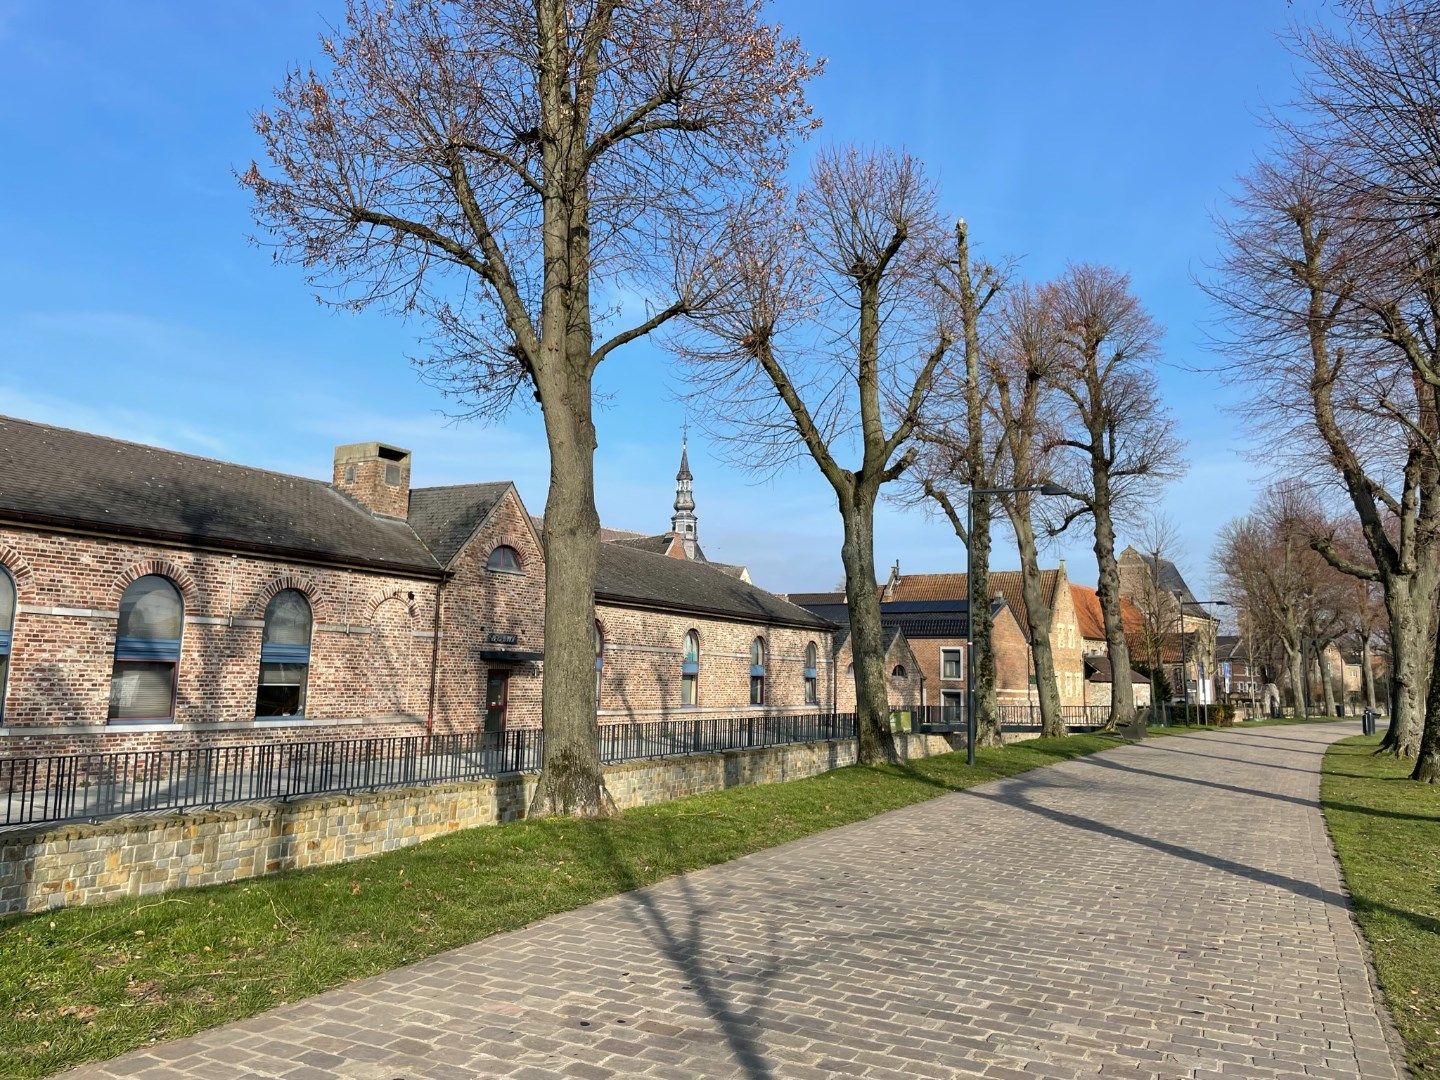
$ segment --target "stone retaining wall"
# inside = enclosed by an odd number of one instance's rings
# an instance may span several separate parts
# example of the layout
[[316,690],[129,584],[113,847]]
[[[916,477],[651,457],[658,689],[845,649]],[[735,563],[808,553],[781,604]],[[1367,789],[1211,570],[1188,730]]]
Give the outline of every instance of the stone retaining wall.
[[[244,879],[285,870],[330,865],[416,844],[449,832],[519,818],[534,789],[535,774],[522,774],[499,779],[241,805],[199,813],[129,816],[95,824],[50,826],[0,833],[0,913],[35,911]],[[629,762],[605,769],[607,789],[620,810],[745,784],[769,783],[812,776],[854,763],[856,750],[853,739]],[[951,751],[964,743],[945,736],[897,736],[903,758],[918,758]]]

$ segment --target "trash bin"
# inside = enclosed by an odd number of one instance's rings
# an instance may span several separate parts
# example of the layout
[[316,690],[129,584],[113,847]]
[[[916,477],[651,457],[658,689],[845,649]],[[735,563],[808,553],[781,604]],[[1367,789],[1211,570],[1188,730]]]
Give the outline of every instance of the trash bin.
[[1367,707],[1364,711],[1362,717],[1362,733],[1366,735],[1373,735],[1376,729],[1375,720],[1375,714],[1374,710]]
[[1340,718],[1344,718],[1346,714],[1346,707],[1344,703],[1339,703],[1337,706],[1337,714]]

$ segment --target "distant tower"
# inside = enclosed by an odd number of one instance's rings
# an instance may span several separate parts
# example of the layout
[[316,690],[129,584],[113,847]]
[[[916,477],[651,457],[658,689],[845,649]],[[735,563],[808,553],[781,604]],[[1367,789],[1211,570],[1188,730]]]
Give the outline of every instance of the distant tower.
[[697,521],[692,486],[693,477],[688,464],[688,438],[683,438],[680,465],[676,479],[677,483],[671,532],[682,542],[686,557],[693,560],[697,558]]

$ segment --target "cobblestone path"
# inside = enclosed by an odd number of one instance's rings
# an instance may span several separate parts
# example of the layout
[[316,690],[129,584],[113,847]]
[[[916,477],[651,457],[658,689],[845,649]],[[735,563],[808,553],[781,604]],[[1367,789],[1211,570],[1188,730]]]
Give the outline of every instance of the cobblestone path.
[[85,1077],[431,1080],[476,1077],[1237,1077],[1399,1078],[1317,803],[1319,763],[1327,743],[1355,729],[1341,723],[1156,739],[941,798],[592,905],[245,1021],[76,1072]]

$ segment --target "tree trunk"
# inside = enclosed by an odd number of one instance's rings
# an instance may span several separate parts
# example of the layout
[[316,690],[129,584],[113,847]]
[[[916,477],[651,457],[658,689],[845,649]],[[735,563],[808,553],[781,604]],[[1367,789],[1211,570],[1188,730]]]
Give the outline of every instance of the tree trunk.
[[1097,592],[1100,600],[1112,673],[1111,690],[1111,714],[1105,730],[1123,729],[1131,737],[1144,738],[1146,720],[1135,710],[1133,688],[1128,677],[1131,667],[1128,645],[1121,618],[1119,577],[1114,548],[1114,532],[1109,505],[1108,480],[1101,477],[1095,469],[1096,496],[1093,509],[1094,527],[1094,546],[1098,569]]
[[860,491],[853,488],[849,498],[839,497],[844,534],[841,556],[846,578],[845,583],[855,675],[858,730],[858,760],[862,765],[897,760],[895,741],[889,725],[888,685],[884,668],[884,647],[879,595],[874,564],[873,521],[876,490]]
[[1440,783],[1440,649],[1432,651],[1432,669],[1428,687],[1425,718],[1411,779],[1420,783],[1431,784]]
[[974,610],[968,612],[969,646],[972,650],[972,668],[975,680],[973,699],[976,710],[976,741],[978,746],[997,746],[1003,744],[1003,734],[996,706],[995,668],[988,572],[992,543],[991,529],[993,505],[990,497],[982,496],[975,499],[968,543],[973,544],[969,560],[975,578],[967,590],[975,602]]
[[594,501],[593,458],[596,442],[591,406],[591,382],[587,356],[584,361],[573,358],[537,374],[551,462],[543,529],[546,566],[545,655],[542,685],[543,751],[542,770],[529,813],[599,815],[610,809],[599,761],[594,642],[595,617],[593,588],[598,552],[599,523]]
[[1335,695],[1331,669],[1326,651],[1329,645],[1323,646],[1318,642],[1314,642],[1314,648],[1322,689],[1325,715],[1330,716],[1337,715]]
[[1066,729],[1060,704],[1049,633],[1053,613],[1044,600],[1034,531],[1030,521],[1028,502],[1017,496],[1016,512],[1011,515],[1012,528],[1016,537],[1021,565],[1022,597],[1030,630],[1030,646],[1040,711],[1042,737],[1057,737],[1065,734]]
[[1370,637],[1368,632],[1362,635],[1361,662],[1362,667],[1361,676],[1366,707],[1373,711],[1376,707],[1376,695],[1370,647]]
[[1410,758],[1418,751],[1421,728],[1420,717],[1423,711],[1425,699],[1421,689],[1420,670],[1423,652],[1422,641],[1426,635],[1417,606],[1413,580],[1408,576],[1390,575],[1384,583],[1384,597],[1390,629],[1392,663],[1390,720],[1379,750]]
[[1293,691],[1293,699],[1292,716],[1296,719],[1303,719],[1305,715],[1305,694],[1304,690],[1306,678],[1303,644],[1293,646],[1287,642],[1285,647],[1290,666],[1290,672]]

